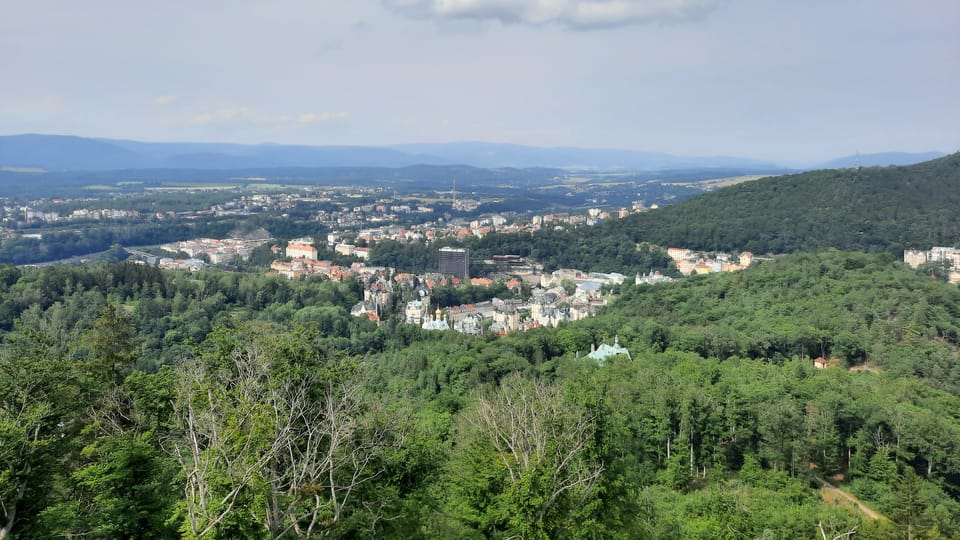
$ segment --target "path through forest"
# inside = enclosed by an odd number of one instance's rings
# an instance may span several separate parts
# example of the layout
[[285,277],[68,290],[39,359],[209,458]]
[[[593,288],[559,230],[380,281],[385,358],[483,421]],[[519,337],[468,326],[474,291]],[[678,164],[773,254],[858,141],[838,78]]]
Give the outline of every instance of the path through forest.
[[836,487],[820,477],[816,478],[822,483],[821,492],[821,496],[825,501],[849,506],[861,512],[867,517],[874,520],[885,519],[885,517],[870,508],[856,497],[848,492]]

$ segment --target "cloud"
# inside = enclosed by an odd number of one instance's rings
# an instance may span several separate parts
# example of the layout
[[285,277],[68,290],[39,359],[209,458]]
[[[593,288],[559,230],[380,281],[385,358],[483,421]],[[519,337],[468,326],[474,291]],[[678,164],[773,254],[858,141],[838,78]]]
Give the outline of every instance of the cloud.
[[300,124],[307,124],[319,122],[324,122],[336,120],[344,120],[349,117],[349,113],[345,112],[323,112],[321,113],[304,113],[299,115],[298,120]]
[[175,96],[165,95],[156,97],[151,103],[151,107],[164,107],[172,104],[176,102],[178,98]]
[[258,122],[262,118],[257,114],[255,110],[248,107],[237,107],[233,108],[225,108],[196,114],[192,119],[192,123],[200,125],[208,125],[223,124],[237,122]]
[[451,19],[494,20],[506,24],[521,24],[535,26],[555,24],[575,29],[595,29],[644,24],[679,23],[701,19],[728,0],[381,0],[388,8],[409,17],[440,20]]
[[198,113],[191,118],[191,123],[195,125],[249,124],[270,125],[276,126],[289,125],[301,125],[344,120],[349,117],[349,112],[311,112],[296,114],[281,114],[277,115],[263,114],[250,107],[241,106],[230,108],[223,108],[211,111]]

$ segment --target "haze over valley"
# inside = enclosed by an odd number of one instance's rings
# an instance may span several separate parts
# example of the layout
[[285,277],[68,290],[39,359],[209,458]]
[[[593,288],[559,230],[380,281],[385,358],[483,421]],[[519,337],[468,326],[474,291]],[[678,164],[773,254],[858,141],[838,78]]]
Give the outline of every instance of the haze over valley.
[[0,9],[0,13],[0,269],[0,538],[301,538],[960,539],[960,136],[959,3],[954,1],[568,0],[394,0],[165,3],[149,5],[110,0],[70,3],[37,0]]

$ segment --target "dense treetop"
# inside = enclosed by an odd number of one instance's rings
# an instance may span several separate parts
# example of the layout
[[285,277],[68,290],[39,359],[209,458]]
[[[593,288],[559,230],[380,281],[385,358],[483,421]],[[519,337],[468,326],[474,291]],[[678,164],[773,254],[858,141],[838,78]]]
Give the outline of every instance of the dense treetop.
[[[709,275],[657,286],[622,285],[620,301],[594,319],[499,338],[424,331],[389,314],[381,327],[346,311],[360,296],[356,285],[216,272],[169,272],[128,264],[87,268],[0,269],[0,523],[3,538],[48,538],[52,536],[191,538],[369,537],[408,538],[822,538],[857,530],[857,538],[960,538],[960,373],[957,360],[960,296],[955,288],[911,270],[890,256],[828,251],[782,257],[736,274]],[[874,520],[854,505],[826,503],[818,490],[828,478],[886,517]],[[633,354],[599,363],[583,357],[592,346],[617,337]],[[815,370],[810,357],[826,356],[831,367]]]
[[833,358],[844,367],[861,365],[867,359],[880,366],[925,379],[929,384],[960,394],[960,366],[955,362],[956,349],[960,344],[960,290],[920,275],[891,256],[828,251],[816,254],[800,253],[765,262],[747,272],[693,277],[669,287],[646,286],[626,288],[620,301],[606,313],[648,322],[645,340],[657,349],[675,348],[721,359],[736,356],[779,362],[792,357]]
[[910,166],[823,170],[769,178],[733,186],[648,213],[631,216],[620,222],[605,224],[595,231],[595,238],[623,234],[634,240],[706,250],[738,251],[746,250],[758,253],[780,253],[827,248],[852,249],[870,252],[899,252],[906,248],[923,248],[935,245],[953,245],[960,237],[960,216],[956,211],[960,198],[960,152],[945,157]]

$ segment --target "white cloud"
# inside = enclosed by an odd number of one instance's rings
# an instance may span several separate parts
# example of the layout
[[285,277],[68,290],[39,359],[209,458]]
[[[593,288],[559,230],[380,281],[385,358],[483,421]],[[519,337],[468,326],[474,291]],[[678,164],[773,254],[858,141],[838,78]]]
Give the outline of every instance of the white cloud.
[[703,18],[727,0],[382,0],[385,5],[402,14],[416,18],[494,20],[507,24],[520,24],[533,25],[558,24],[569,28],[584,29],[604,28],[639,24],[680,23]]
[[250,107],[240,106],[241,107],[225,108],[199,113],[192,117],[191,123],[195,125],[249,124],[270,125],[278,126],[287,125],[300,125],[345,120],[350,116],[348,112],[313,112],[297,114],[281,114],[277,115],[263,114]]
[[202,125],[206,125],[221,124],[237,122],[256,122],[261,120],[255,110],[248,107],[241,107],[217,109],[213,111],[203,112],[195,115],[192,119],[192,123]]
[[349,113],[345,112],[323,112],[321,113],[304,113],[299,115],[298,119],[301,124],[307,124],[319,122],[324,122],[336,120],[344,120],[349,117]]
[[172,104],[177,101],[177,97],[169,95],[163,95],[155,98],[151,103],[151,107],[164,107]]

